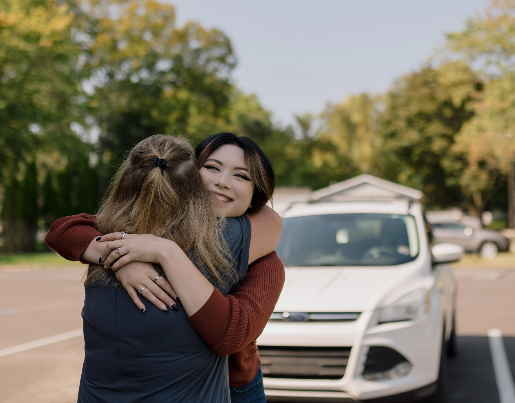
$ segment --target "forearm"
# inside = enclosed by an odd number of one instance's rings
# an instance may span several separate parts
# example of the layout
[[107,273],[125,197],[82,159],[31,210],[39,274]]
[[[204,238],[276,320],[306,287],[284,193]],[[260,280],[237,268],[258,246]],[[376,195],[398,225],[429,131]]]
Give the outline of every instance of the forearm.
[[195,266],[188,257],[177,244],[170,242],[169,250],[168,247],[159,262],[166,274],[168,280],[173,288],[177,293],[186,312],[190,316],[196,313],[208,300],[213,292],[214,287]]
[[190,321],[201,336],[215,353],[224,355],[233,354],[243,349],[260,335],[265,327],[278,299],[284,283],[284,268],[276,253],[274,252],[258,260],[250,267],[246,277],[242,281],[238,290],[233,295],[223,296],[216,288],[207,301],[194,315],[190,315]]
[[96,217],[92,215],[84,214],[79,215],[64,217],[54,222],[50,228],[45,238],[45,242],[50,248],[63,257],[73,261],[80,260],[84,263],[98,263],[99,254],[94,260],[91,255],[92,260],[86,259],[82,261],[81,256],[90,245],[91,241],[100,235],[97,228]]

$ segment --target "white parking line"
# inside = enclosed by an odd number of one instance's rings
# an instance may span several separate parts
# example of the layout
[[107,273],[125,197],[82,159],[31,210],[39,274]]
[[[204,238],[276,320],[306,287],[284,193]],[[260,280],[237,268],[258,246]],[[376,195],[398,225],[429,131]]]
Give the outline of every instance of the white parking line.
[[15,346],[0,350],[0,357],[16,353],[43,346],[61,341],[80,336],[82,335],[82,329],[75,330],[53,336],[48,337]]
[[16,311],[16,309],[14,308],[7,308],[3,309],[0,309],[0,316],[2,315],[15,313]]
[[515,403],[515,389],[513,380],[508,362],[506,353],[502,337],[502,333],[500,329],[490,329],[488,332],[489,341],[492,357],[494,369],[500,400],[501,403]]

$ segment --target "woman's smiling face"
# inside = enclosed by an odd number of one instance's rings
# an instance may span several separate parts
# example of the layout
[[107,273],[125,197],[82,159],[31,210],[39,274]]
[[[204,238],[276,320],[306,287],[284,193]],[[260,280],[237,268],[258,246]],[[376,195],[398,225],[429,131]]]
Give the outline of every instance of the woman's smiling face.
[[254,190],[254,183],[250,175],[249,168],[245,161],[243,150],[238,146],[226,144],[214,151],[208,158],[200,170],[200,174],[203,182],[206,187],[211,193],[216,206],[221,209],[222,214],[226,217],[236,217],[242,215],[249,208],[252,198]]

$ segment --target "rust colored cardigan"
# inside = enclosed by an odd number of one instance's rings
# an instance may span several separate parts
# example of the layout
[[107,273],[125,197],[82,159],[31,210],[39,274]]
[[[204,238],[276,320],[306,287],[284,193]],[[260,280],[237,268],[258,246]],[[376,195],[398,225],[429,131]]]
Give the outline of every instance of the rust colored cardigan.
[[[285,277],[284,267],[277,254],[274,252],[257,260],[250,265],[246,276],[241,282],[236,292],[225,297],[215,287],[207,302],[199,310],[189,318],[195,329],[208,344],[213,352],[222,355],[229,355],[229,382],[231,386],[242,386],[253,380],[259,367],[259,359],[256,343],[256,339],[262,332],[275,306],[283,286]],[[92,240],[101,234],[97,231],[95,215],[80,214],[62,218],[53,223],[45,239],[48,246],[67,260],[86,262],[80,259],[81,254],[86,250]]]

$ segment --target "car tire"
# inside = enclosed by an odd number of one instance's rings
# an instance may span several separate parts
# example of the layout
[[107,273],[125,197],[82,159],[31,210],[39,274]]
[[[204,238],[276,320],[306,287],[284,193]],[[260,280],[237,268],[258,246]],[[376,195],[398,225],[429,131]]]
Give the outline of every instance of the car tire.
[[492,241],[486,241],[481,244],[481,245],[479,249],[479,254],[483,259],[487,259],[490,260],[495,258],[498,252],[498,247],[496,243]]
[[447,346],[445,340],[445,335],[444,335],[441,348],[440,357],[439,371],[438,378],[436,382],[437,390],[431,395],[421,401],[421,403],[447,403]]
[[453,316],[452,327],[450,335],[448,343],[447,341],[446,353],[448,357],[453,357],[457,355],[458,349],[457,343],[456,328],[455,314],[453,314]]

